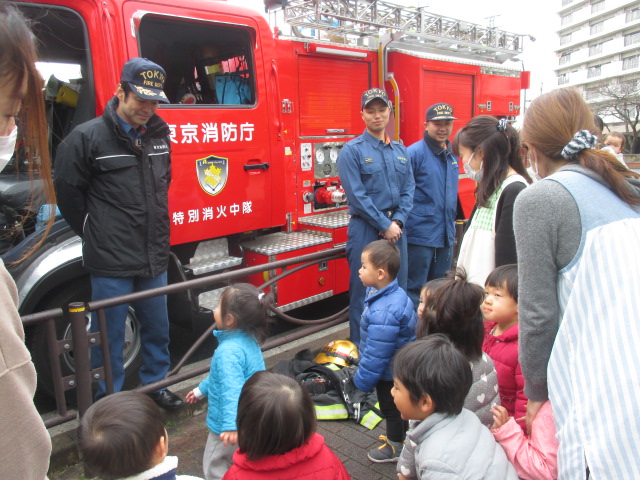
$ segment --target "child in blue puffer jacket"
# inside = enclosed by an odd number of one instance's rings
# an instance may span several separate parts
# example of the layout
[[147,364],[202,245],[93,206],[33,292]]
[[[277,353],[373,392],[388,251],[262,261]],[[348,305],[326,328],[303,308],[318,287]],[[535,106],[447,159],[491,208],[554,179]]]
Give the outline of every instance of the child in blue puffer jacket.
[[236,421],[238,401],[241,390],[245,383],[254,373],[266,369],[259,343],[266,337],[268,296],[258,291],[252,284],[237,284],[229,287],[222,294],[214,315],[217,329],[213,333],[219,342],[211,362],[210,374],[198,386],[186,396],[186,402],[193,404],[203,398],[208,397],[207,425],[210,431],[206,445],[203,460],[204,475],[206,480],[220,480],[232,464],[232,457],[237,445],[237,432]]
[[354,378],[355,387],[364,392],[370,392],[375,386],[382,414],[386,422],[387,435],[379,437],[384,443],[379,447],[369,452],[368,459],[377,463],[396,462],[400,455],[405,435],[406,425],[394,403],[391,391],[393,384],[391,361],[395,353],[404,345],[415,340],[415,329],[417,318],[413,303],[405,292],[398,284],[396,277],[400,267],[400,255],[398,250],[389,240],[377,240],[369,244],[364,248],[361,258],[362,266],[359,272],[360,279],[367,288],[360,325],[360,364]]

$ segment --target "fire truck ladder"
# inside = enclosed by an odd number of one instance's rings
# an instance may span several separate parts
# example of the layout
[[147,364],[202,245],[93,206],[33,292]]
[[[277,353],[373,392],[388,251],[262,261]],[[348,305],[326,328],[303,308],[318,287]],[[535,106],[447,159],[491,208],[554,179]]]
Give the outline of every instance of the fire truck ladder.
[[284,18],[287,23],[294,26],[316,29],[332,33],[360,37],[390,35],[395,47],[476,59],[497,63],[501,63],[522,53],[523,35],[507,32],[494,27],[489,27],[426,12],[424,7],[405,7],[379,0],[289,0],[283,3]]

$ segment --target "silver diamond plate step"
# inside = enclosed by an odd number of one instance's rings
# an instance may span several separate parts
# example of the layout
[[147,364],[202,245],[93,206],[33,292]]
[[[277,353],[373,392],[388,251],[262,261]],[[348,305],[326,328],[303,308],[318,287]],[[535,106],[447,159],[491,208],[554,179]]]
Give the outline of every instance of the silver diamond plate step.
[[270,256],[288,252],[300,249],[331,242],[331,235],[321,232],[298,231],[294,232],[278,232],[266,235],[251,241],[241,244],[245,250],[259,254]]
[[348,226],[350,216],[346,210],[342,210],[340,211],[325,213],[297,219],[299,223],[305,225],[334,229]]
[[329,297],[333,296],[333,290],[329,290],[329,291],[319,294],[294,302],[281,306],[277,307],[278,310],[284,312],[310,304]]
[[210,311],[215,311],[219,302],[221,296],[224,291],[227,287],[217,289],[201,293],[198,297],[198,302],[200,307],[206,308],[212,310]]
[[[219,289],[204,292],[198,296],[198,302],[200,307],[206,308],[212,311],[216,309],[222,294],[228,287],[224,287]],[[332,296],[334,291],[332,290],[319,294],[285,305],[276,307],[279,310],[284,312],[307,305]]]
[[184,266],[192,271],[194,275],[200,275],[215,271],[222,270],[242,264],[242,257],[237,257],[229,256],[227,240],[223,238],[222,239],[208,240],[199,244],[195,252],[194,257],[190,258],[190,263]]

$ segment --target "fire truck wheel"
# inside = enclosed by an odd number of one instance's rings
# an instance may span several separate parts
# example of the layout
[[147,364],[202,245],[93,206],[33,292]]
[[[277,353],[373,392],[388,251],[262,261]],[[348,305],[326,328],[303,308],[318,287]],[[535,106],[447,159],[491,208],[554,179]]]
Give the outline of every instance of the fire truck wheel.
[[[134,309],[130,307],[125,326],[125,343],[123,351],[125,368],[125,389],[132,388],[139,384],[137,372],[142,363],[141,342],[139,332],[140,327]],[[39,388],[44,394],[54,397],[54,385],[49,358],[49,353],[46,332],[46,326],[43,324],[36,330],[32,340],[31,351],[37,372]],[[87,279],[66,287],[40,307],[38,311],[61,307],[65,308],[69,303],[76,301],[90,301],[91,295],[90,284]],[[75,364],[73,352],[63,354],[60,358],[61,373],[63,377],[73,374],[75,370]],[[56,335],[59,340],[71,338],[71,326],[69,322],[59,319],[56,323]],[[64,393],[68,404],[76,404],[75,390],[69,390]],[[90,314],[87,313],[86,318],[87,332],[90,325]]]

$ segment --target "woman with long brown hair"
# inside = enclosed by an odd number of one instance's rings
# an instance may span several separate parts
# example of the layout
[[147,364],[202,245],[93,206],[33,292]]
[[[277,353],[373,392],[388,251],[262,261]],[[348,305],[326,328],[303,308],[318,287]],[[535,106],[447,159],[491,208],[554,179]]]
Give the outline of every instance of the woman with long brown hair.
[[524,118],[522,140],[530,158],[532,171],[543,178],[518,196],[514,212],[514,221],[519,269],[520,360],[525,380],[525,393],[528,398],[527,421],[528,427],[544,401],[549,398],[552,403],[560,446],[558,456],[559,478],[583,478],[590,473],[595,478],[640,478],[640,460],[637,454],[640,425],[640,373],[637,349],[640,342],[640,255],[636,247],[640,241],[640,181],[638,175],[626,169],[609,153],[597,149],[593,114],[577,90],[560,89],[541,96],[533,101]]
[[[33,403],[33,397],[36,386],[36,373],[29,353],[24,344],[24,333],[18,310],[18,296],[15,284],[0,259],[0,427],[3,433],[0,437],[0,479],[12,479],[41,480],[46,477],[51,449],[51,439]],[[34,37],[22,15],[14,8],[0,0],[0,157],[3,163],[12,157],[17,139],[23,140],[31,174],[36,167],[44,185],[48,203],[55,203],[51,179],[42,90],[43,82],[34,64],[37,60]]]

